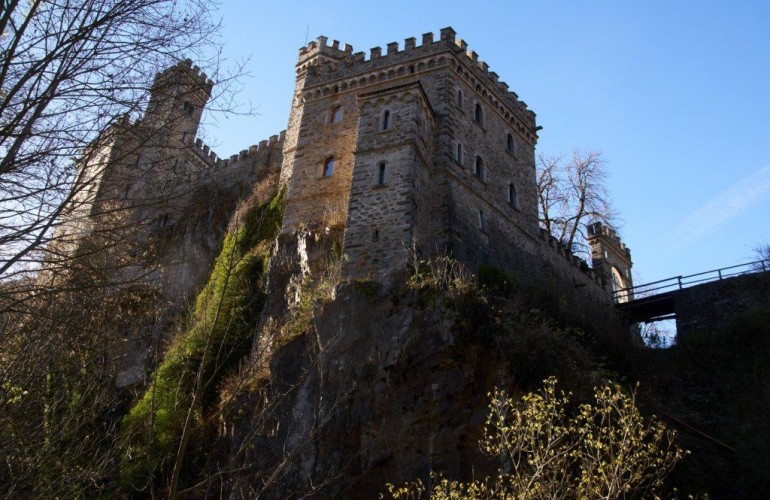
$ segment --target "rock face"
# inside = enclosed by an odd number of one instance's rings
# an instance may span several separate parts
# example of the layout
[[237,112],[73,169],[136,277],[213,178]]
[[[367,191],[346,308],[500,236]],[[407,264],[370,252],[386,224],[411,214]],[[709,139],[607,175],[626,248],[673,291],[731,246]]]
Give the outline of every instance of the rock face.
[[[477,445],[486,415],[487,393],[494,385],[509,385],[507,364],[485,343],[466,339],[452,311],[421,302],[416,292],[405,292],[400,296],[386,295],[368,284],[342,287],[335,300],[317,310],[313,330],[288,342],[271,359],[272,389],[268,401],[239,425],[232,442],[233,450],[248,448],[242,459],[258,472],[235,479],[231,497],[238,498],[259,495],[269,498],[284,498],[310,493],[320,498],[376,498],[388,482],[396,484],[419,477],[427,481],[430,471],[441,471],[455,478],[467,478],[471,471],[467,464],[474,463],[476,475],[491,472],[498,465],[482,458]],[[265,408],[270,408],[269,422],[264,419]]]

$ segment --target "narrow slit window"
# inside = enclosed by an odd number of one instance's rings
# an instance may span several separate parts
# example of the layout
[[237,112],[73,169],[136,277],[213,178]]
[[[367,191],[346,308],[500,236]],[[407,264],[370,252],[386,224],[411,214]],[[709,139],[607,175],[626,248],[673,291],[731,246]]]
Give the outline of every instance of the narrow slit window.
[[483,125],[483,112],[482,108],[480,104],[476,104],[475,109],[475,122],[480,125]]
[[484,174],[485,176],[484,167],[484,163],[482,158],[477,156],[474,169],[474,174],[478,179],[483,180],[484,180]]
[[478,228],[482,231],[484,231],[486,227],[485,224],[485,216],[483,210],[479,209],[477,211],[478,224]]
[[380,233],[378,229],[374,229],[372,233],[372,242],[376,242],[379,241],[380,235]]
[[463,148],[461,143],[457,143],[456,148],[455,160],[459,163],[463,163]]
[[323,177],[329,177],[333,174],[334,168],[334,156],[327,158],[324,163],[323,173]]
[[519,201],[517,191],[515,185],[511,182],[508,187],[508,203],[514,208],[519,209]]
[[514,154],[514,148],[515,148],[513,136],[509,133],[507,136],[507,144],[506,146],[508,153]]
[[457,94],[457,106],[461,108],[462,108],[464,104],[463,91],[458,89]]
[[386,130],[390,128],[391,122],[391,115],[389,110],[386,110],[383,115],[382,122],[382,130]]
[[330,116],[330,123],[334,124],[340,122],[342,118],[342,110],[340,106],[337,106],[332,109]]
[[384,163],[380,163],[378,167],[378,180],[377,185],[381,186],[385,185],[386,177],[386,164]]

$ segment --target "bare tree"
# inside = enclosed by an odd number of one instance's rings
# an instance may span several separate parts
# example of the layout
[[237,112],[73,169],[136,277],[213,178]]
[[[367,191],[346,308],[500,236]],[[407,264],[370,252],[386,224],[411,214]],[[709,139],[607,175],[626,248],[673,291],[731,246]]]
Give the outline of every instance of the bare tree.
[[770,243],[758,244],[754,249],[754,258],[755,262],[752,266],[752,268],[758,271],[763,271],[770,270]]
[[587,253],[585,227],[592,222],[600,222],[612,228],[616,227],[618,216],[612,205],[609,193],[606,186],[607,174],[601,152],[592,150],[584,151],[575,149],[567,160],[562,157],[547,157],[542,155],[538,157],[538,174],[537,179],[541,227],[548,231],[574,252]]
[[91,192],[96,177],[76,168],[74,159],[99,153],[87,148],[101,132],[129,116],[135,116],[146,104],[154,73],[186,55],[211,66],[217,25],[210,16],[211,3],[200,0],[3,0],[0,12],[0,186],[0,279],[19,278],[42,261],[64,213],[77,208],[77,204]]
[[[114,370],[119,352],[123,356],[128,338],[156,336],[164,327],[164,302],[154,283],[126,270],[147,264],[146,250],[153,242],[144,233],[144,247],[131,237],[137,220],[154,212],[146,204],[117,202],[112,193],[95,204],[105,167],[130,161],[137,179],[187,146],[180,141],[176,152],[154,147],[161,138],[128,126],[148,104],[151,89],[158,93],[156,73],[188,56],[200,63],[215,80],[230,80],[217,75],[218,23],[211,18],[212,3],[199,0],[0,0],[0,451],[2,496],[71,497],[91,496],[102,490],[117,465],[118,453],[114,441],[124,395],[114,389]],[[57,243],[73,238],[67,227],[82,214],[108,229],[78,233],[77,253]],[[149,108],[144,121],[155,120],[154,131],[174,132],[174,117]],[[157,157],[143,166],[138,151],[159,151]],[[39,274],[42,264],[56,272]],[[227,87],[218,85],[218,92],[227,92]]]

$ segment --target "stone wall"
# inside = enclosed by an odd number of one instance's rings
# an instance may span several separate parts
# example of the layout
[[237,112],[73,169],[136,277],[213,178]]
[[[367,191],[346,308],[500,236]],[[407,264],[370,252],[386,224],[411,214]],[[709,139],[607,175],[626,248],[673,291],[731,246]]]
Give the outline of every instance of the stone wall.
[[713,333],[718,333],[720,329],[725,328],[736,314],[756,308],[766,308],[770,297],[770,272],[762,272],[729,278],[686,288],[675,293],[674,298],[676,319],[677,335],[686,335],[693,331],[700,330]]

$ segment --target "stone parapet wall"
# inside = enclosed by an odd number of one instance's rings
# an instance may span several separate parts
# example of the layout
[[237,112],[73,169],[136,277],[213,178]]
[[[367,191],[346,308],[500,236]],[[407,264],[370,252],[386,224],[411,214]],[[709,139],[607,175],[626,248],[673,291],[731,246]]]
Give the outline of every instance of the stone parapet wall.
[[729,326],[730,322],[740,313],[756,309],[766,309],[770,295],[770,271],[738,276],[686,288],[675,292],[674,296],[677,336],[687,335],[696,331],[701,331],[705,333],[717,333]]
[[[421,38],[421,45],[417,46],[415,38],[407,38],[401,51],[397,42],[388,43],[386,53],[379,47],[371,48],[368,60],[364,52],[353,53],[353,47],[347,44],[340,50],[340,43],[335,40],[328,46],[326,37],[321,37],[300,49],[297,71],[301,73],[308,71],[314,72],[313,83],[307,89],[320,85],[318,89],[313,89],[312,93],[320,95],[334,91],[336,85],[337,91],[355,88],[413,73],[445,62],[448,55],[453,56],[454,68],[462,68],[463,76],[474,86],[483,87],[482,95],[492,105],[517,123],[532,140],[536,140],[536,131],[527,129],[534,129],[535,115],[514,92],[510,92],[507,83],[499,81],[497,74],[489,70],[488,64],[479,60],[476,52],[468,50],[467,42],[456,38],[453,28],[443,28],[437,41],[432,33],[424,33]],[[431,58],[445,52],[443,58]]]

